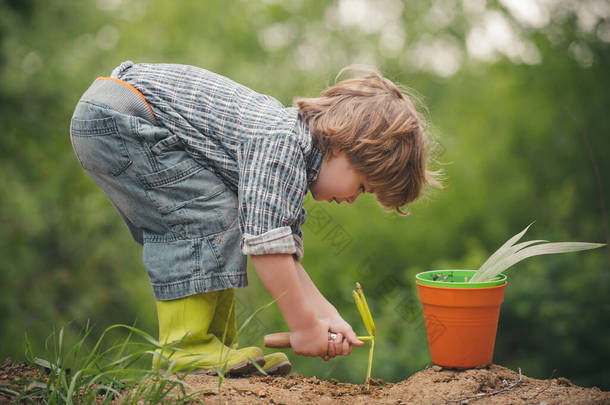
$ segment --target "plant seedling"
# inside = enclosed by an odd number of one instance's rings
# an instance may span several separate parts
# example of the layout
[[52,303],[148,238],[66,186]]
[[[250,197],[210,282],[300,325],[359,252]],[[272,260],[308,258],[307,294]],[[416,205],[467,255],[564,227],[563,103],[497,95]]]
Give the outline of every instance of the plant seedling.
[[356,289],[352,292],[355,302],[369,335],[370,336],[359,336],[358,339],[364,341],[370,341],[371,343],[368,360],[366,380],[366,387],[367,391],[370,390],[370,380],[373,357],[376,330],[369,307],[360,284],[357,281],[356,285]]
[[493,253],[471,278],[468,282],[484,282],[493,280],[497,276],[515,264],[529,257],[540,255],[573,252],[592,249],[604,246],[606,244],[578,242],[557,242],[553,243],[543,240],[536,240],[523,242],[515,244],[526,232],[532,224],[530,224],[522,231],[505,242],[497,251]]

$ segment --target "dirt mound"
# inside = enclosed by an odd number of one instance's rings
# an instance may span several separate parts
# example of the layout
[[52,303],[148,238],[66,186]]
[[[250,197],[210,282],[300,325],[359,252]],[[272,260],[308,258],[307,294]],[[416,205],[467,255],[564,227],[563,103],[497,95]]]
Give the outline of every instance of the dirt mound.
[[[301,404],[390,404],[395,405],[418,404],[597,404],[610,404],[610,392],[604,392],[596,388],[584,388],[573,385],[567,378],[558,378],[547,380],[540,380],[527,377],[501,366],[493,365],[487,368],[460,371],[443,369],[439,367],[427,368],[398,383],[385,383],[381,380],[373,380],[368,393],[364,386],[334,381],[322,381],[316,378],[306,378],[296,374],[285,377],[255,377],[225,380],[222,389],[222,403],[290,405]],[[216,377],[201,375],[190,375],[185,380],[195,388],[200,389],[215,387],[217,383]],[[218,394],[213,390],[203,395],[209,399],[217,399]]]
[[[485,368],[460,371],[445,369],[435,366],[416,373],[406,380],[396,383],[386,383],[378,379],[372,380],[369,392],[364,385],[344,383],[335,380],[325,381],[293,374],[287,377],[256,377],[227,379],[223,382],[220,396],[221,404],[270,404],[277,405],[330,404],[334,405],[383,404],[401,405],[412,404],[576,404],[610,404],[610,392],[604,392],[595,387],[587,388],[575,386],[566,377],[544,380],[534,379],[497,365]],[[13,363],[7,360],[0,368],[0,387],[14,384],[18,380],[29,380],[43,377],[36,368],[20,363]],[[189,375],[185,379],[195,391],[208,390],[201,395],[206,403],[218,403],[218,377],[203,375]],[[0,404],[10,403],[11,396],[7,391],[0,389]]]

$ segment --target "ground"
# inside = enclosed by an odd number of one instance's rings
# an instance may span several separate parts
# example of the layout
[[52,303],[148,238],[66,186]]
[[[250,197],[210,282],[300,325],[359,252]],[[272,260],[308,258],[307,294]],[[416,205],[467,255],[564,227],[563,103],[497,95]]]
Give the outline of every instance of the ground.
[[[568,379],[562,377],[546,380],[533,379],[498,365],[492,365],[486,368],[461,371],[445,369],[436,366],[419,371],[406,380],[396,383],[385,383],[380,380],[373,380],[369,392],[364,386],[333,381],[322,381],[316,378],[306,378],[296,374],[285,377],[256,377],[227,379],[223,382],[220,398],[216,389],[218,381],[216,377],[204,375],[188,375],[185,380],[196,390],[211,389],[200,396],[206,403],[239,404],[270,404],[277,405],[330,404],[334,405],[383,404],[401,405],[412,404],[563,404],[610,404],[610,392],[604,392],[595,387],[585,388],[573,385]],[[0,369],[0,384],[20,378],[33,378],[37,372],[28,365],[7,361]],[[10,403],[10,396],[0,390],[0,403]]]

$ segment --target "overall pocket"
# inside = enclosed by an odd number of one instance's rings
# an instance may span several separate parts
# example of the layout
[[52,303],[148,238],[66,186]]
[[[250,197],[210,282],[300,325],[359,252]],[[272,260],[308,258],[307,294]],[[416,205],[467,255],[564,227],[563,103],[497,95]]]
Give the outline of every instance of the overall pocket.
[[233,218],[228,212],[237,212],[237,200],[235,196],[217,176],[183,152],[184,159],[172,166],[161,171],[143,175],[137,175],[151,201],[172,231],[184,238],[196,238],[218,234],[229,227]]
[[89,171],[114,176],[120,175],[132,163],[129,156],[124,140],[119,133],[118,127],[113,117],[104,117],[95,111],[95,107],[80,103],[71,122],[70,135],[74,151],[83,168]]

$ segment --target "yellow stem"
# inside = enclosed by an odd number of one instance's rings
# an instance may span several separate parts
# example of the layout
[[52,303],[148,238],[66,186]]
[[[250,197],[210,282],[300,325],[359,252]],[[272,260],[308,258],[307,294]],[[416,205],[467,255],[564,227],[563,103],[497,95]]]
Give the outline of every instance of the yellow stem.
[[371,345],[369,353],[368,365],[367,367],[366,390],[369,391],[370,389],[370,380],[372,365],[374,346],[374,339],[375,338],[371,339]]

